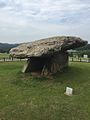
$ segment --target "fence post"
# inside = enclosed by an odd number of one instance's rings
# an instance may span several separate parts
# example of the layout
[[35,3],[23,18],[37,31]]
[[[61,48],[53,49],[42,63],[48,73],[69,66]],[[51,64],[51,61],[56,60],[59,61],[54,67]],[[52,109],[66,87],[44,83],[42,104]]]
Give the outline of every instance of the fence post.
[[3,58],[4,60],[5,63],[5,58]]
[[81,56],[80,58],[80,63],[81,61]]
[[88,62],[90,62],[90,58],[89,57]]
[[73,61],[73,56],[72,58],[72,63]]
[[11,57],[12,59],[13,62],[13,57]]

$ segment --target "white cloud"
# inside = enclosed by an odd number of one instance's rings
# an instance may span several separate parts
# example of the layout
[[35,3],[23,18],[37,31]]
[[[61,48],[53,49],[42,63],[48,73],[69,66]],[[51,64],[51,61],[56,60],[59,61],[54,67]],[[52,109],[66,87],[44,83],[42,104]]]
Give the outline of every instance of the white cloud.
[[[69,34],[76,35],[84,36],[88,39],[90,39],[89,30],[90,32],[90,27],[88,26],[90,23],[90,4],[89,0],[0,0],[0,42],[2,42],[2,38],[5,42],[7,38],[7,42],[14,42],[12,39],[16,41],[16,39],[18,39],[17,42],[25,41],[26,39],[29,40],[31,40],[28,38],[34,39],[38,39],[42,37],[47,37],[51,35],[64,34]],[[7,36],[9,37],[4,37]],[[87,24],[87,28],[86,26]],[[60,34],[59,32],[60,30]],[[12,32],[12,36],[11,34]]]

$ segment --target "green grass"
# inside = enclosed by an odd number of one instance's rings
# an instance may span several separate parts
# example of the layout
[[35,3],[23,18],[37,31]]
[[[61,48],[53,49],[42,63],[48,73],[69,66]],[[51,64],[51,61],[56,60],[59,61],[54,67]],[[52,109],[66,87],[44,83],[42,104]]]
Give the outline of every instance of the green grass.
[[5,53],[0,53],[0,58],[9,58],[9,54]]
[[[60,73],[58,73],[50,79],[50,78],[31,77],[30,74],[25,74],[21,73],[21,70],[23,66],[24,62],[2,62],[4,63],[0,63],[0,120],[90,120],[90,63],[70,63],[69,68],[68,68]],[[72,87],[74,90],[73,96],[69,97],[69,96],[64,95],[65,89],[67,86]]]

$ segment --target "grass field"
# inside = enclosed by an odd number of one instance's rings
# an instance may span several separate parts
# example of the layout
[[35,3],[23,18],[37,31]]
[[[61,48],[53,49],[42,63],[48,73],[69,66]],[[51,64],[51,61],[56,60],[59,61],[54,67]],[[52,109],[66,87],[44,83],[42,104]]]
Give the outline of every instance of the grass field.
[[0,53],[0,58],[9,58],[9,54],[5,53]]
[[[22,74],[21,72],[24,62],[3,62],[1,63],[0,64],[0,120],[90,120],[90,63],[70,63],[69,68],[68,68],[60,73],[58,73],[50,79],[48,78],[43,78],[33,77],[29,75],[31,74]],[[67,86],[71,87],[74,89],[74,93],[71,97],[64,95],[65,89]]]

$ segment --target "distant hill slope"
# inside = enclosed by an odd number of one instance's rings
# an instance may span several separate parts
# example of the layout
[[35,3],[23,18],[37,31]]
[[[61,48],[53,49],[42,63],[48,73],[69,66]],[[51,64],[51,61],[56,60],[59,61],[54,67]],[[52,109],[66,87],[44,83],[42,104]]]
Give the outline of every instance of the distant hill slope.
[[9,52],[10,49],[19,45],[20,44],[12,44],[4,43],[0,43],[0,53]]
[[80,48],[76,48],[76,50],[90,50],[90,44],[88,44],[85,46]]

